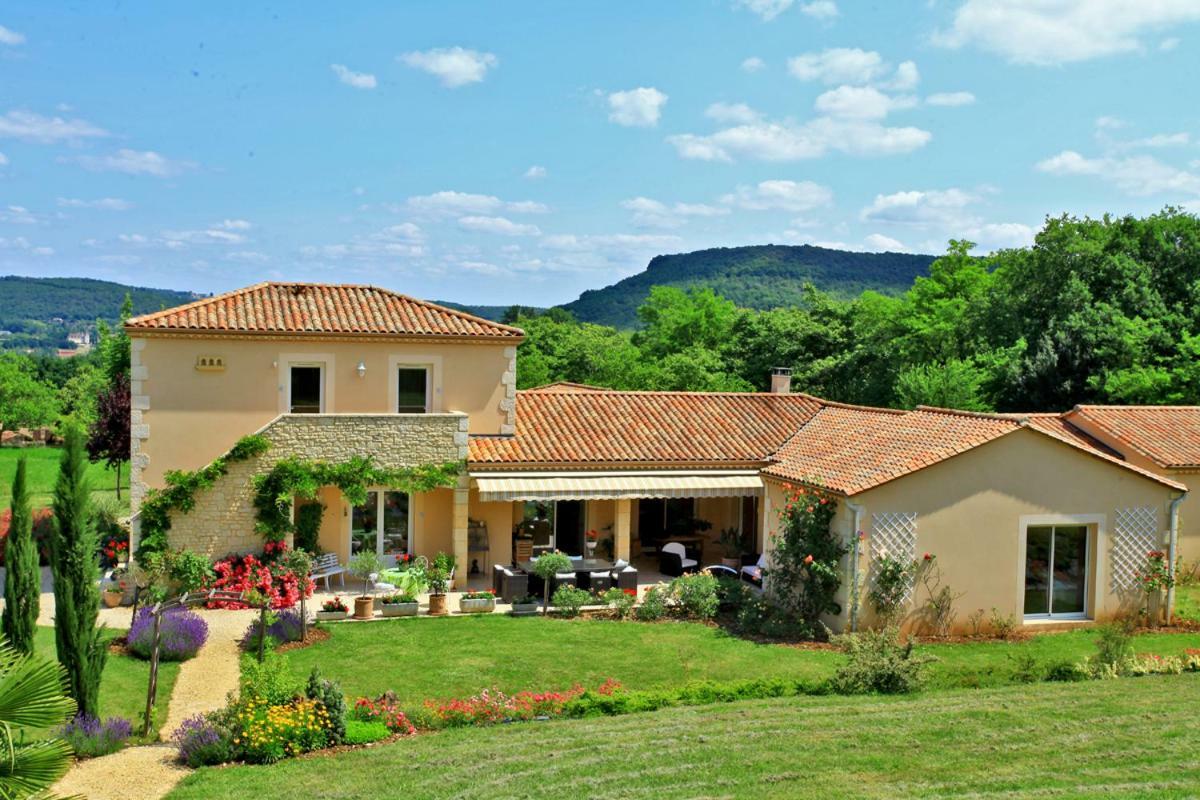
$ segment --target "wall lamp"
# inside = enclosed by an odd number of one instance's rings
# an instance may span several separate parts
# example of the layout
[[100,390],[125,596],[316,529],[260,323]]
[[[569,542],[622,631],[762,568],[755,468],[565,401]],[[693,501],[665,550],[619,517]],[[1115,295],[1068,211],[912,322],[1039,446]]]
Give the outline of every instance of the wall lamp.
[[360,360],[361,361],[357,364],[356,371],[359,377],[361,378],[365,377],[366,371],[366,367],[365,362]]

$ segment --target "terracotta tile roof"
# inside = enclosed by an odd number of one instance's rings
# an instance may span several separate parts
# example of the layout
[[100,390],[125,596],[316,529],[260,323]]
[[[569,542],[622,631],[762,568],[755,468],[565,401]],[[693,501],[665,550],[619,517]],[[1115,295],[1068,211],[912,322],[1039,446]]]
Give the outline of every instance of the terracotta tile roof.
[[910,412],[828,404],[797,432],[776,454],[777,462],[764,470],[765,474],[791,481],[815,483],[850,496],[953,457],[1025,427],[1096,457],[1176,489],[1184,490],[1181,484],[1125,462],[1110,450],[1055,415],[985,414],[925,407]]
[[530,393],[549,393],[553,392],[562,393],[612,391],[603,387],[567,381],[558,381],[529,389],[523,391]]
[[1094,429],[1107,434],[1163,468],[1190,468],[1200,466],[1200,406],[1115,406],[1079,405],[1064,415],[1065,419],[1079,427]]
[[321,334],[441,337],[482,337],[520,340],[524,334],[518,329],[373,286],[266,282],[162,311],[129,319],[125,327],[131,332],[193,332],[308,335]]
[[531,391],[518,392],[514,437],[471,437],[468,460],[473,464],[651,463],[655,464],[688,463],[750,464],[763,462],[820,408],[820,402],[806,395],[789,394],[585,391]]

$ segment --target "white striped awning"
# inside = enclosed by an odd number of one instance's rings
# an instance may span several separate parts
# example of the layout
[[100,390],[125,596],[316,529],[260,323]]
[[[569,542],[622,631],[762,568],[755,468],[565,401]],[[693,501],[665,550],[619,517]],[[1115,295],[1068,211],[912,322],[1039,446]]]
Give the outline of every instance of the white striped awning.
[[762,489],[763,483],[758,471],[737,471],[683,472],[582,472],[560,473],[471,473],[481,501],[568,500],[638,498],[728,497],[757,495]]

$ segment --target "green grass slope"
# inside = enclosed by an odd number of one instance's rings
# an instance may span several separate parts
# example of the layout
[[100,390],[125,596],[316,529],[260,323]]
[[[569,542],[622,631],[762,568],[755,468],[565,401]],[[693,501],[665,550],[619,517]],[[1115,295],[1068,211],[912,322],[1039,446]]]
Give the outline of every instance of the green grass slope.
[[804,283],[809,283],[840,296],[853,296],[868,288],[894,294],[908,289],[916,276],[926,274],[935,256],[892,253],[857,253],[810,246],[763,245],[702,250],[690,253],[656,256],[646,270],[602,289],[585,291],[579,298],[563,306],[581,320],[627,328],[635,326],[637,309],[654,285],[687,286],[707,286],[743,307],[762,309],[793,305],[801,302]]

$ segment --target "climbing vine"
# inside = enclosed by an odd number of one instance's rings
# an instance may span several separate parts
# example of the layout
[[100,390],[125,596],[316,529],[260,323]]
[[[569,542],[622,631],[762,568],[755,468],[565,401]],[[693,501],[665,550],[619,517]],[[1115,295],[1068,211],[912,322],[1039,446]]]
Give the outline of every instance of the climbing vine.
[[278,540],[295,529],[290,517],[293,498],[314,499],[322,486],[336,486],[352,506],[366,502],[368,488],[375,485],[384,486],[408,493],[420,493],[455,486],[463,465],[458,462],[393,469],[377,467],[370,458],[355,456],[342,463],[309,461],[293,457],[282,459],[268,472],[254,477],[256,521],[256,530],[270,541]]
[[170,470],[164,476],[165,488],[148,490],[140,509],[140,537],[136,557],[140,561],[152,554],[167,550],[167,533],[171,526],[171,512],[188,513],[194,506],[196,493],[211,487],[217,479],[227,474],[229,464],[247,460],[266,452],[271,445],[265,437],[256,434],[243,437],[224,455],[219,457],[206,466],[196,470]]

